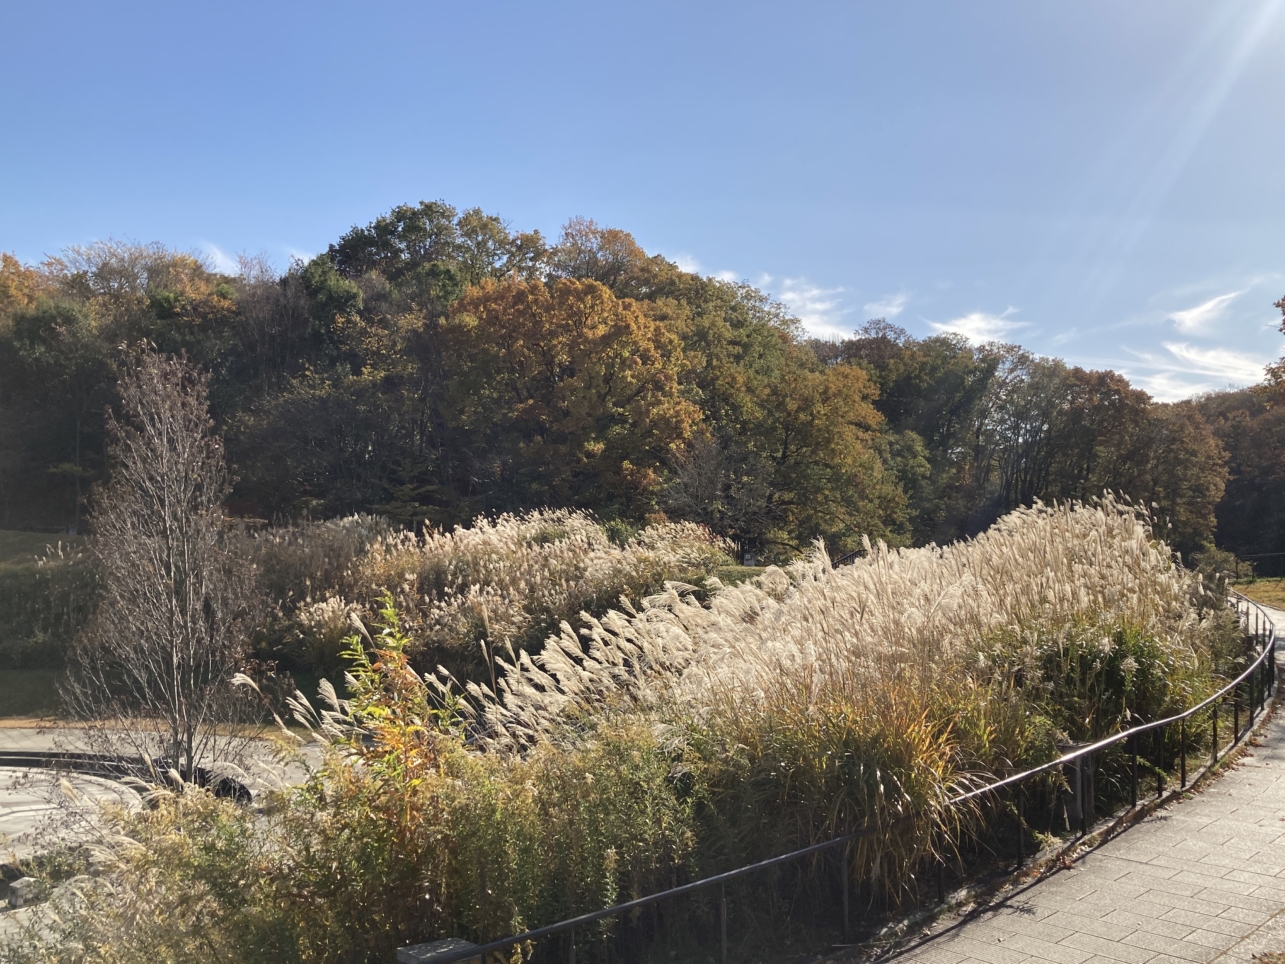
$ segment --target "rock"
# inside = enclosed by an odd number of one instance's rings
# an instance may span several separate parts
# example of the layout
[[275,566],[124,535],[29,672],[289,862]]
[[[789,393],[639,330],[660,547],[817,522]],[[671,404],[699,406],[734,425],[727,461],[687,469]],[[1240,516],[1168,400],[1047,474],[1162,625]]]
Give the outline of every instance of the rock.
[[[433,964],[450,953],[478,946],[462,939],[448,938],[439,941],[402,947],[397,950],[397,964]],[[466,958],[461,964],[474,964],[481,959],[480,958]]]
[[9,887],[8,900],[11,907],[20,908],[36,902],[40,899],[43,889],[39,880],[32,877],[23,877],[10,883]]

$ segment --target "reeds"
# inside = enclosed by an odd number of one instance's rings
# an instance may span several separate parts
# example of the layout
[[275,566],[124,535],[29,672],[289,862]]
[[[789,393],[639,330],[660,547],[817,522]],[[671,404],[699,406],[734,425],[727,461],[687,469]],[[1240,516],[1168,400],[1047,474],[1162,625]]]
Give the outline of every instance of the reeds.
[[[1053,756],[1055,742],[1107,731],[1187,705],[1205,694],[1236,657],[1237,626],[1151,532],[1146,514],[1107,497],[1095,505],[1036,506],[1012,514],[972,542],[910,550],[874,545],[853,566],[833,569],[823,547],[787,570],[773,568],[743,586],[721,588],[710,578],[706,602],[689,585],[670,581],[658,594],[561,625],[539,651],[497,655],[495,677],[461,683],[440,675],[428,681],[408,668],[416,634],[468,623],[465,600],[484,601],[491,639],[520,639],[536,621],[638,571],[620,553],[656,553],[669,567],[685,551],[718,551],[698,535],[643,535],[631,550],[606,543],[574,513],[535,514],[441,536],[384,538],[361,559],[367,576],[390,589],[351,656],[350,701],[333,700],[322,733],[327,761],[305,786],[279,794],[255,815],[187,794],[165,796],[155,811],[124,821],[124,830],[144,847],[124,848],[116,898],[61,932],[85,946],[120,949],[72,958],[40,942],[9,960],[147,960],[156,920],[168,914],[193,950],[206,945],[227,960],[357,961],[387,955],[396,943],[450,936],[486,940],[869,825],[882,828],[849,849],[844,869],[867,900],[889,905],[922,895],[925,870],[986,840],[997,823],[1024,832],[1002,800],[964,810],[944,806],[953,794]],[[751,882],[737,899],[748,908],[785,888],[818,908],[833,898],[834,867],[817,859],[771,882]],[[581,954],[590,957],[601,933],[579,935]]]
[[702,839],[725,865],[771,854],[916,812],[926,819],[895,834],[867,838],[853,859],[856,872],[902,895],[917,864],[955,847],[983,815],[945,811],[942,803],[956,791],[1053,756],[1055,741],[1097,735],[1180,708],[1206,692],[1220,650],[1236,634],[1222,609],[1203,606],[1199,577],[1182,569],[1165,546],[1152,538],[1146,514],[1108,497],[1095,505],[1041,505],[1016,511],[974,540],[949,546],[894,550],[877,544],[852,566],[834,569],[821,546],[805,561],[715,593],[706,606],[680,586],[588,622],[577,634],[566,622],[540,653],[505,662],[494,689],[475,682],[464,687],[480,740],[491,752],[516,753],[545,742],[565,742],[594,718],[649,718],[702,770],[712,815]]
[[477,520],[448,532],[380,531],[370,520],[357,517],[317,527],[315,535],[270,535],[262,553],[267,570],[291,572],[290,580],[272,577],[281,597],[287,581],[303,588],[290,609],[307,650],[318,663],[337,654],[351,614],[372,619],[382,593],[391,591],[411,641],[411,652],[428,667],[444,662],[456,675],[490,680],[496,656],[523,648],[535,651],[562,620],[576,620],[582,611],[601,613],[623,595],[634,597],[660,589],[667,578],[703,579],[728,561],[728,546],[703,528],[686,522],[649,525],[621,545],[611,540],[606,529],[586,513],[566,510],[540,510]]
[[1049,648],[1064,648],[1069,634],[1094,634],[1105,654],[1114,648],[1112,632],[1124,624],[1155,642],[1182,684],[1184,667],[1196,671],[1214,618],[1201,612],[1199,579],[1179,566],[1165,546],[1152,539],[1145,515],[1108,497],[1093,507],[1075,504],[1017,510],[975,539],[943,547],[889,549],[880,542],[853,565],[835,570],[820,545],[811,557],[783,571],[774,567],[747,584],[718,590],[705,606],[679,584],[644,600],[640,609],[614,609],[577,632],[566,622],[537,657],[522,653],[504,667],[496,692],[477,684],[467,688],[493,748],[511,748],[539,734],[556,733],[560,720],[613,706],[663,704],[698,720],[726,705],[767,707],[785,691],[809,700],[840,690],[871,706],[886,698],[890,686],[903,683],[922,690],[1013,669],[1015,660],[1032,673]]

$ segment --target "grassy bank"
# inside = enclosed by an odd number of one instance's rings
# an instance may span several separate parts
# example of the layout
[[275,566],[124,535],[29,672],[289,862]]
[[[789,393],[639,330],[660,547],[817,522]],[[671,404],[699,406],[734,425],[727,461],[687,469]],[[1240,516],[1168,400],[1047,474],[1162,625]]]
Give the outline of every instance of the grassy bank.
[[[60,542],[68,559],[78,552],[82,538],[0,529],[0,719],[44,717],[57,712],[58,698],[55,685],[63,646],[74,628],[66,616],[77,617],[67,611],[67,577],[77,578],[58,566],[43,567],[38,564],[52,547],[55,560]],[[61,604],[64,610],[61,617],[53,610]]]
[[[856,843],[843,866],[819,860],[731,890],[735,932],[756,943],[752,958],[804,927],[835,921],[840,876],[847,875],[860,908],[894,909],[922,900],[939,858],[979,867],[1004,856],[1018,833],[1031,845],[1056,828],[1058,785],[1031,788],[1024,826],[1007,805],[948,811],[943,803],[961,790],[1053,757],[1058,742],[1090,739],[1197,702],[1243,660],[1243,639],[1222,601],[1208,597],[1133,509],[1108,504],[1020,510],[971,542],[912,551],[875,546],[853,565],[834,570],[822,550],[786,571],[774,568],[701,599],[676,587],[560,630],[538,654],[496,658],[495,685],[423,678],[410,667],[413,644],[390,593],[348,648],[350,699],[319,714],[299,706],[330,750],[316,778],[249,811],[197,792],[159,795],[154,809],[119,820],[112,894],[68,914],[50,939],[10,953],[9,962],[137,962],[200,957],[238,962],[370,962],[391,960],[397,945],[452,935],[482,941],[580,913],[877,823],[890,829]],[[578,960],[605,960],[680,947],[694,960],[712,929],[713,905],[699,901],[579,933]],[[1126,793],[1122,758],[1099,761],[1098,796]],[[1147,766],[1173,768],[1175,747],[1146,747]]]
[[42,717],[56,713],[58,708],[58,695],[56,689],[56,681],[60,671],[52,668],[33,668],[27,669],[0,667],[0,719],[13,718]]
[[79,538],[0,530],[0,669],[52,669],[61,665],[66,646],[92,612],[96,597],[95,579]]
[[0,529],[0,564],[25,564],[34,562],[35,558],[44,555],[47,546],[56,545],[60,542],[73,548],[80,543],[80,537]]
[[1265,605],[1280,609],[1285,609],[1285,577],[1276,579],[1259,579],[1252,581],[1242,581],[1234,584],[1234,588],[1248,598]]

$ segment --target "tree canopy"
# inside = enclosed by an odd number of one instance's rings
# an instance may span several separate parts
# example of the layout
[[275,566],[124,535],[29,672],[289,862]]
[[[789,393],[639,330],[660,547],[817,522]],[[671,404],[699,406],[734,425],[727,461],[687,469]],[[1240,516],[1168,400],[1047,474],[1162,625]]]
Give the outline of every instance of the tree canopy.
[[79,526],[87,488],[104,470],[103,414],[116,398],[121,345],[144,341],[163,352],[182,354],[209,374],[210,406],[238,478],[227,506],[234,514],[277,520],[375,511],[404,524],[449,526],[477,515],[550,506],[588,509],[627,528],[664,516],[700,520],[762,558],[786,558],[820,537],[838,554],[860,547],[863,534],[897,544],[939,543],[976,532],[1013,507],[1043,500],[1093,498],[1109,488],[1150,506],[1173,543],[1186,552],[1212,545],[1219,531],[1236,545],[1276,545],[1282,535],[1249,537],[1257,480],[1276,478],[1256,453],[1275,424],[1282,364],[1273,369],[1267,395],[1217,396],[1194,403],[1159,404],[1114,371],[1088,371],[1001,344],[975,345],[951,334],[920,338],[878,319],[837,343],[809,340],[786,308],[752,287],[699,276],[642,249],[626,231],[572,218],[556,241],[512,229],[496,216],[435,201],[401,206],[341,236],[324,254],[278,273],[262,259],[243,258],[236,274],[221,273],[191,253],[111,241],[69,249],[37,266],[0,259],[0,527]]

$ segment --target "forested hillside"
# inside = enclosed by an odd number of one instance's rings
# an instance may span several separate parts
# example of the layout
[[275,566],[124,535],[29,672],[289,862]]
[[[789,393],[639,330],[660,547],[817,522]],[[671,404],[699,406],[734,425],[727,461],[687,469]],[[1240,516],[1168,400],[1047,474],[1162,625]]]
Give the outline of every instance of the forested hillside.
[[859,546],[862,533],[898,544],[941,542],[979,531],[1004,512],[1037,499],[1086,498],[1110,488],[1156,507],[1174,545],[1187,553],[1219,541],[1239,551],[1272,551],[1282,544],[1282,417],[1268,394],[1224,393],[1193,402],[1160,405],[1113,372],[1085,371],[1005,345],[974,346],[953,335],[920,339],[875,320],[841,343],[809,341],[787,310],[751,286],[700,277],[640,248],[627,233],[575,218],[553,244],[536,232],[514,234],[500,218],[435,202],[401,207],[339,238],[327,252],[280,275],[262,260],[243,259],[239,275],[223,275],[192,254],[110,241],[68,250],[33,267],[5,255],[0,274],[0,528],[81,526],[86,496],[104,470],[104,411],[112,405],[120,346],[142,342],[187,356],[209,372],[212,408],[238,479],[229,508],[239,516],[275,520],[374,512],[402,524],[449,526],[485,513],[548,507],[589,509],[623,537],[660,516],[701,522],[762,558],[788,558],[820,535],[836,554]]

